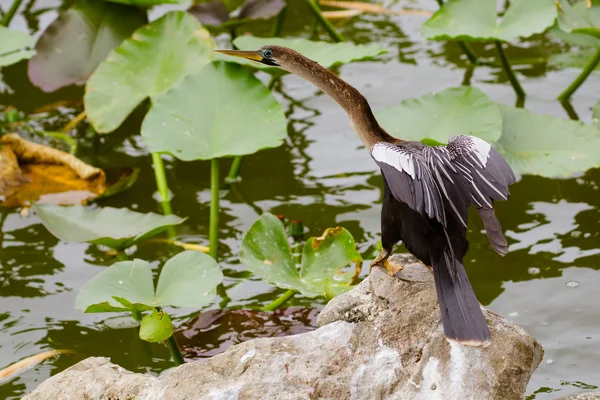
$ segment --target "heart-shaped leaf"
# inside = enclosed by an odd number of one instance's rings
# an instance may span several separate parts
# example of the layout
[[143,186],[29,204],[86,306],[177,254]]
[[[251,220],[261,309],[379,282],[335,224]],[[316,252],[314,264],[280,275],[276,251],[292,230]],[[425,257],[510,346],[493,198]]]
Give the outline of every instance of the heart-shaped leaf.
[[237,65],[223,62],[215,62],[207,66],[199,72],[187,77],[177,86],[163,95],[154,98],[152,107],[142,124],[142,137],[149,151],[154,152],[168,152],[182,160],[214,159],[219,157],[251,154],[261,149],[279,146],[287,135],[287,123],[281,106],[266,87],[249,71]]
[[154,310],[149,314],[145,315],[142,319],[139,332],[139,336],[141,339],[151,343],[166,341],[173,333],[173,326],[170,318],[168,314],[164,312],[159,312]]
[[577,34],[585,34],[600,38],[600,4],[595,4],[587,0],[580,0],[572,6],[567,0],[558,0],[558,24],[559,28],[566,32]]
[[191,7],[188,12],[197,18],[203,25],[218,26],[230,20],[229,12],[226,6],[222,0],[216,0],[198,4]]
[[597,149],[600,148],[600,130],[597,126],[585,124],[581,122],[561,119],[546,115],[541,115],[525,110],[499,105],[503,118],[503,133],[496,145],[516,174],[533,174],[548,177],[569,177],[578,172],[600,166],[600,154]]
[[126,40],[109,54],[106,60],[100,64],[86,85],[85,106],[88,116],[96,131],[103,133],[110,132],[117,128],[130,113],[136,107],[146,98],[156,96],[166,91],[178,83],[186,76],[201,70],[210,60],[213,54],[214,44],[208,33],[193,16],[184,12],[170,12],[158,20],[135,31],[131,38]]
[[436,94],[427,94],[420,98],[408,99],[397,105],[386,108],[376,113],[376,117],[384,129],[394,136],[407,140],[419,141],[427,139],[444,144],[453,136],[461,134],[473,135],[490,142],[498,140],[502,133],[502,116],[496,104],[477,88],[461,86],[456,88],[450,88]]
[[492,40],[511,41],[519,37],[528,37],[536,33],[542,33],[555,22],[557,11],[553,0],[512,0],[510,6],[500,21],[497,16],[497,0],[448,0],[431,18],[422,25],[421,30],[425,38],[436,40],[448,40],[485,41]]
[[[333,43],[314,41],[298,38],[291,39],[285,38],[266,38],[247,36],[239,36],[234,41],[235,46],[242,50],[255,50],[265,45],[278,45],[291,48],[299,52],[308,58],[317,62],[321,65],[327,68],[340,64],[344,64],[352,62],[372,59],[381,54],[387,53],[387,50],[377,45],[357,45],[349,42]],[[278,68],[272,67],[256,62],[237,57],[218,55],[217,57],[230,62],[235,62],[252,67],[266,70],[270,72],[275,71],[283,71]]]
[[583,47],[600,47],[600,38],[586,34],[582,33],[573,33],[567,32],[559,28],[557,23],[548,31],[552,36],[571,45]]
[[244,4],[241,6],[238,18],[241,19],[267,19],[276,16],[286,5],[285,0],[246,0]]
[[35,39],[29,35],[23,32],[7,28],[0,25],[0,67],[7,66],[18,62],[24,59],[27,59],[35,55],[35,51],[27,49],[33,46],[35,42]]
[[126,209],[108,208],[91,209],[83,206],[64,207],[48,204],[43,205],[35,205],[34,209],[44,225],[50,232],[61,240],[81,242],[89,242],[120,250],[134,245],[165,230],[170,226],[182,223],[184,219],[171,215],[164,216],[153,213],[143,214]]
[[84,84],[92,73],[109,52],[127,38],[138,28],[147,22],[146,14],[142,10],[132,7],[94,0],[79,0],[75,5],[63,12],[59,16],[53,23],[49,25],[36,44],[37,55],[29,61],[28,72],[31,82],[48,93],[71,84]]
[[211,302],[216,294],[216,287],[223,281],[223,275],[216,261],[211,257],[201,252],[193,251],[183,251],[167,261],[162,270],[158,281],[156,293],[156,303],[160,306],[192,307],[199,308]]
[[149,305],[153,304],[154,298],[154,288],[151,267],[148,263],[142,260],[137,259],[133,261],[125,261],[116,263],[106,269],[84,284],[77,295],[75,302],[75,307],[81,311],[92,312],[128,311],[128,308],[122,306],[120,302],[116,301],[114,297],[119,297],[126,298],[129,302]]
[[[265,213],[257,220],[243,238],[240,260],[249,270],[258,275],[264,280],[286,289],[294,289],[308,296],[325,296],[343,292],[353,281],[360,271],[362,259],[356,248],[354,240],[348,231],[340,227],[326,230],[321,238],[310,238],[304,246],[301,267],[299,271],[294,263],[283,223],[271,214]],[[343,270],[351,263],[356,263],[356,269]]]

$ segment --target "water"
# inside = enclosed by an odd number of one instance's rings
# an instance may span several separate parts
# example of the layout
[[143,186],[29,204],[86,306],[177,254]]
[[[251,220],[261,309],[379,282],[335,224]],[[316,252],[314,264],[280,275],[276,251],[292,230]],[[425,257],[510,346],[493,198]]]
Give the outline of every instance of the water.
[[[600,348],[599,245],[600,170],[594,169],[571,179],[557,180],[525,175],[511,189],[511,201],[498,203],[497,212],[510,242],[510,253],[502,259],[491,249],[480,222],[472,213],[469,225],[470,250],[464,263],[479,300],[515,322],[535,336],[546,349],[546,357],[534,374],[527,391],[530,398],[546,399],[600,386],[600,360],[592,349]],[[243,179],[233,190],[223,193],[221,214],[222,260],[230,307],[238,308],[265,304],[283,292],[247,274],[237,260],[240,238],[262,211],[267,211],[303,221],[310,235],[319,235],[327,227],[342,225],[351,231],[364,255],[371,255],[379,238],[379,214],[383,183],[374,163],[349,126],[346,115],[335,103],[298,77],[286,76],[276,94],[290,118],[290,133],[284,146],[244,158],[242,169]],[[77,353],[48,361],[0,386],[0,398],[17,399],[48,377],[89,356],[106,356],[129,370],[158,373],[171,366],[166,348],[138,340],[136,328],[112,329],[123,322],[74,310],[74,296],[82,284],[115,260],[102,249],[85,244],[61,242],[48,233],[36,217],[22,218],[15,210],[2,210],[0,245],[0,367],[48,349],[72,349]],[[451,43],[425,43],[417,30],[424,17],[364,15],[341,24],[343,34],[356,42],[379,42],[391,51],[379,61],[342,66],[340,75],[362,91],[376,110],[403,100],[459,85],[468,77],[459,47]],[[127,192],[101,202],[101,206],[128,207],[141,212],[160,212],[150,158],[137,135],[143,110],[139,110],[117,132],[102,137],[96,152],[84,141],[80,146],[83,159],[99,167],[140,166],[140,181]],[[209,163],[200,162],[181,163],[170,158],[165,162],[175,213],[189,218],[178,232],[185,241],[208,244]],[[548,70],[542,63],[517,67],[528,96],[525,107],[536,112],[567,118],[565,110],[553,98],[574,79],[578,70]],[[69,88],[47,95],[28,84],[25,62],[1,70],[0,103],[29,111],[55,101],[81,98],[82,88]],[[500,103],[514,105],[515,97],[502,71],[478,66],[469,81]],[[39,31],[55,18],[59,0],[37,0],[25,17],[18,15],[11,26]],[[511,59],[544,57],[562,46],[540,36],[507,50]],[[573,108],[588,123],[600,89],[600,79],[593,75],[573,98]],[[191,354],[212,354],[211,348],[253,336],[211,327],[215,334],[200,335],[207,348]],[[165,245],[141,244],[129,255],[152,261],[156,267],[178,251]],[[297,1],[292,8],[285,35],[308,33],[312,21]],[[415,2],[387,2],[393,8],[408,4],[423,9],[436,10],[434,0]],[[54,123],[56,129],[81,109],[64,107]],[[297,297],[291,305],[319,309],[325,302]],[[475,46],[484,55],[493,55],[493,45]],[[269,327],[257,332],[277,334],[289,330]],[[268,32],[269,25],[256,24],[255,33]],[[226,322],[235,330],[254,325]],[[191,319],[179,311],[177,325]],[[202,311],[214,310],[222,299],[216,298],[215,304]],[[310,327],[314,318],[298,318]],[[10,1],[0,0],[3,10]]]

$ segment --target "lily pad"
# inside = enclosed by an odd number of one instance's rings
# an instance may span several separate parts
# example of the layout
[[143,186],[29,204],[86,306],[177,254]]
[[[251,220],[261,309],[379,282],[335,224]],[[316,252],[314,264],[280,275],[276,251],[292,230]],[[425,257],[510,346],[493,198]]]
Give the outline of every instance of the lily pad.
[[154,287],[151,267],[147,262],[137,259],[133,261],[125,261],[116,263],[106,269],[84,284],[77,295],[75,302],[75,307],[81,311],[92,312],[127,311],[129,310],[114,298],[119,297],[125,298],[131,303],[136,303],[148,305],[152,304],[154,300]]
[[138,28],[147,22],[146,14],[142,10],[132,7],[94,0],[79,0],[76,4],[60,14],[58,18],[47,28],[40,38],[36,46],[37,55],[29,61],[28,72],[31,82],[48,93],[71,84],[83,85],[92,73],[109,52],[130,36]]
[[207,66],[199,72],[187,77],[170,91],[153,99],[153,105],[142,124],[142,137],[149,151],[154,152],[167,152],[182,160],[214,159],[218,157],[250,154],[264,148],[277,147],[282,143],[287,133],[287,122],[281,106],[267,88],[249,71],[237,65],[223,62],[215,62]]
[[557,13],[554,0],[512,0],[509,8],[500,20],[497,16],[497,0],[448,0],[431,18],[422,25],[421,31],[425,38],[436,40],[446,40],[487,41],[491,40],[510,41],[520,37],[526,38],[534,34],[543,32],[555,22]]
[[85,106],[89,119],[96,131],[103,133],[110,132],[117,128],[130,113],[146,98],[156,96],[168,90],[178,83],[186,76],[201,70],[211,60],[214,44],[208,33],[193,16],[184,12],[170,12],[161,18],[135,31],[131,38],[126,40],[109,54],[105,61],[101,63],[88,81],[84,98]]
[[559,28],[557,23],[548,31],[552,36],[564,42],[575,46],[586,47],[600,47],[600,38],[588,34],[580,33],[575,33],[567,32]]
[[[253,225],[243,239],[240,260],[250,271],[258,275],[264,280],[286,289],[294,289],[307,296],[325,296],[330,297],[348,289],[360,271],[362,263],[362,258],[356,250],[356,246],[351,234],[345,229],[340,227],[327,229],[321,238],[310,238],[304,246],[300,269],[296,268],[283,224],[278,218],[271,214],[265,212]],[[355,268],[344,269],[353,263],[357,264]]]
[[454,135],[465,134],[476,136],[490,142],[498,140],[502,133],[502,116],[496,104],[477,88],[462,86],[445,90],[436,94],[427,94],[420,98],[408,99],[397,105],[392,106],[377,112],[376,116],[381,125],[392,135],[406,140],[425,141],[431,141],[444,144]]
[[[333,43],[315,41],[299,38],[290,39],[286,38],[266,38],[247,36],[240,36],[235,39],[234,43],[236,47],[242,50],[255,50],[265,45],[278,45],[291,48],[299,52],[308,58],[317,62],[324,67],[329,68],[340,64],[373,59],[379,55],[387,53],[386,49],[377,45],[358,45],[347,42]],[[217,57],[230,62],[236,62],[245,65],[269,71],[281,71],[280,69],[238,57],[234,57],[219,55]]]
[[136,244],[165,230],[170,226],[182,223],[185,219],[172,215],[163,216],[158,214],[152,213],[143,214],[126,209],[120,209],[108,207],[95,209],[90,209],[83,206],[76,206],[64,207],[47,204],[34,206],[34,209],[47,229],[58,238],[66,241],[89,242],[106,246],[118,250],[127,248]]
[[503,133],[496,146],[516,173],[521,174],[533,174],[548,177],[571,177],[576,173],[600,166],[600,155],[597,150],[600,146],[600,129],[594,125],[587,125],[581,122],[561,119],[546,115],[540,115],[526,110],[500,105],[503,121]]
[[[567,0],[557,0],[559,12],[558,15],[558,26],[566,32],[577,34],[585,34],[600,38],[600,4],[589,2],[589,0],[580,0],[572,6]],[[588,2],[591,6],[588,7]]]
[[170,318],[168,314],[164,312],[159,312],[154,310],[149,314],[145,315],[142,319],[139,332],[139,338],[151,343],[161,342],[169,338],[173,333],[173,326]]
[[211,257],[201,252],[193,251],[185,251],[178,254],[167,261],[162,270],[158,282],[156,292],[156,304],[160,306],[193,307],[201,307],[211,302],[216,294],[216,287],[223,281],[223,275],[216,261]]
[[27,49],[35,45],[35,39],[29,35],[23,32],[7,28],[0,25],[0,67],[7,66],[29,58],[37,53],[33,50]]
[[[550,57],[548,61],[550,66],[561,68],[576,68],[581,69],[587,66],[592,60],[595,56],[598,51],[598,48],[582,48],[578,50],[566,53],[554,54]],[[595,66],[595,70],[600,70],[600,64]]]

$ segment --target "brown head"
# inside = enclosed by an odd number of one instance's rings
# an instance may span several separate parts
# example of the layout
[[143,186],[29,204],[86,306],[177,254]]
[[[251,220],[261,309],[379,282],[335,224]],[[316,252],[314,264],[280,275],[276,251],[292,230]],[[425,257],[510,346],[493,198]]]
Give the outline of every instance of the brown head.
[[278,67],[286,71],[297,74],[299,70],[308,68],[311,69],[312,64],[316,64],[315,62],[308,59],[292,49],[286,47],[275,45],[265,45],[259,49],[250,51],[240,50],[215,50],[220,53],[231,56],[239,57],[255,61],[268,66]]

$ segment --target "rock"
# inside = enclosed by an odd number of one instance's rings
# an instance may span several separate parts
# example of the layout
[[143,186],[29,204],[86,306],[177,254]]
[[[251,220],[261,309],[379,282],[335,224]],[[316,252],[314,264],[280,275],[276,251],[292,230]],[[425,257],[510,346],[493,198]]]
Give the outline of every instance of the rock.
[[468,347],[448,342],[443,335],[432,275],[427,268],[411,257],[401,256],[394,259],[406,266],[396,279],[377,267],[369,277],[351,291],[332,300],[322,311],[318,320],[320,328],[311,332],[286,337],[255,339],[231,347],[223,353],[212,358],[182,365],[164,377],[158,378],[130,373],[99,358],[88,359],[49,379],[23,399],[30,400],[52,398],[84,399],[91,398],[130,399],[237,399],[241,400],[258,399],[292,400],[299,399],[379,399],[452,400],[521,399],[531,375],[542,359],[543,351],[539,343],[522,329],[491,311],[483,309],[491,330],[492,344],[485,349]]
[[585,393],[570,395],[558,398],[555,400],[600,400],[600,392],[587,392]]

